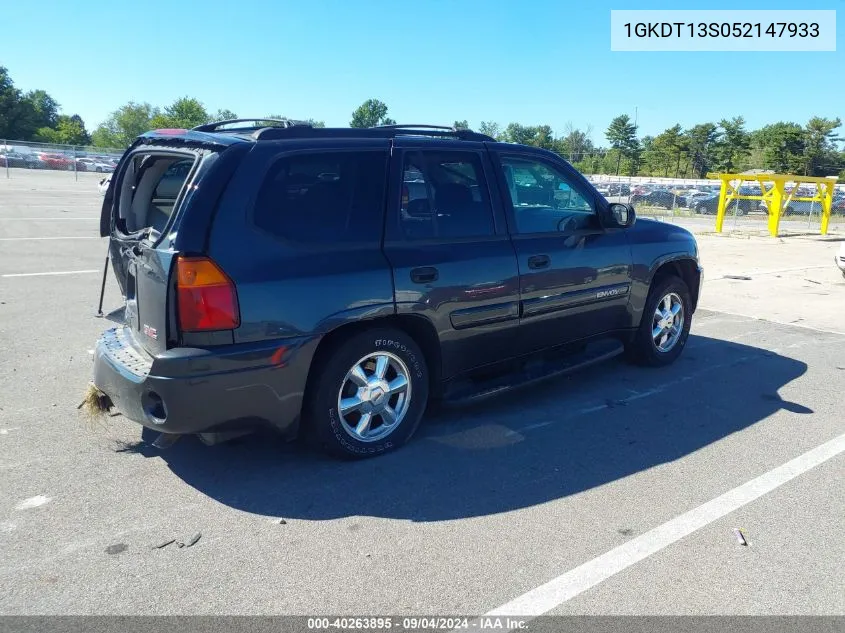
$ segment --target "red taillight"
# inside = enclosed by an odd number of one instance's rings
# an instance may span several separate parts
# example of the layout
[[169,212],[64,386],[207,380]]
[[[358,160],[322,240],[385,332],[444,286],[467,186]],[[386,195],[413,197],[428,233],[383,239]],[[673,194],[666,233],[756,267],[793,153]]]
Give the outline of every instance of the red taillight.
[[210,259],[203,257],[193,257],[179,256],[177,260],[177,291],[179,326],[182,332],[226,330],[237,328],[240,322],[236,288],[230,278]]

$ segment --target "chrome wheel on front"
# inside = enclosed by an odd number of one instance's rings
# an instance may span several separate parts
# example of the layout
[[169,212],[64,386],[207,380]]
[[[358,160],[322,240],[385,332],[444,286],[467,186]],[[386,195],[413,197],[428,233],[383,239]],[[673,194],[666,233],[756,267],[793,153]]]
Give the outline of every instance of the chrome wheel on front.
[[684,314],[683,303],[679,295],[675,293],[668,293],[657,304],[653,318],[652,333],[653,342],[657,350],[662,353],[669,352],[677,343],[681,336],[684,326]]
[[407,413],[410,405],[411,391],[410,374],[406,365],[398,356],[388,352],[377,352],[363,357],[348,371],[342,383],[338,396],[337,406],[341,423],[345,431],[356,440],[363,442],[374,442],[384,438],[395,430]]

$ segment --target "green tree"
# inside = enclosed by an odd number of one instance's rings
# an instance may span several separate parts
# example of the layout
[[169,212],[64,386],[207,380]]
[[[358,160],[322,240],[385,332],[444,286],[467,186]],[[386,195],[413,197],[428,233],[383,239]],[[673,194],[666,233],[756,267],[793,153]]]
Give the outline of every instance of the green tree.
[[518,123],[512,122],[506,128],[502,136],[505,142],[523,144],[533,144],[537,135],[538,128],[534,126],[526,126]]
[[152,129],[172,128],[183,129],[188,129],[208,123],[211,118],[204,106],[199,100],[185,96],[176,100],[170,106],[166,106],[163,111],[152,117],[150,124]]
[[768,125],[753,133],[752,137],[754,144],[762,149],[763,167],[773,170],[778,173],[800,173],[805,167],[805,137],[803,127],[798,124],[790,122],[780,122]]
[[368,99],[353,112],[349,127],[358,128],[366,128],[381,125],[396,125],[395,121],[387,116],[388,112],[388,106],[384,103],[376,99]]
[[751,143],[751,138],[745,127],[745,121],[743,117],[735,117],[731,119],[722,119],[719,123],[719,135],[714,144],[714,166],[719,170],[726,173],[734,173],[748,154]]
[[557,142],[553,134],[552,128],[547,125],[539,125],[534,128],[535,130],[534,138],[531,140],[531,144],[544,149],[551,150],[557,149]]
[[152,120],[160,115],[159,110],[148,103],[129,102],[111,114],[106,121],[99,126],[91,136],[92,143],[99,147],[124,148],[133,142],[136,137],[145,132],[153,129]]
[[699,124],[686,131],[687,142],[693,175],[697,178],[705,178],[713,163],[714,145],[718,137],[717,125],[708,122],[708,123]]
[[15,86],[10,75],[5,67],[0,66],[0,139],[30,140],[36,129],[37,116],[31,101],[25,98]]
[[686,154],[689,144],[688,138],[682,132],[681,125],[677,124],[669,128],[643,145],[643,159],[650,173],[667,177],[671,176],[678,177],[682,159]]
[[466,130],[470,129],[470,127],[467,120],[455,120],[453,126],[457,129],[462,129]]
[[35,90],[25,94],[25,99],[31,103],[35,114],[34,124],[38,128],[48,127],[54,128],[58,125],[60,107],[59,103],[54,99],[44,90]]
[[829,167],[837,163],[836,143],[842,139],[833,132],[842,124],[840,118],[830,119],[819,117],[812,117],[805,126],[804,153],[805,158],[804,175],[835,175],[836,167]]
[[86,145],[90,143],[90,138],[85,128],[84,123],[79,115],[68,116],[59,114],[57,122],[54,128],[46,127],[40,128],[35,135],[35,141],[57,144],[74,145]]
[[218,109],[216,113],[211,117],[209,122],[218,122],[220,121],[237,119],[238,115],[232,111],[227,109]]
[[635,163],[639,156],[640,148],[636,135],[637,127],[630,119],[629,115],[620,115],[612,120],[606,132],[606,136],[612,147],[616,152],[616,175],[618,175],[623,157],[627,157],[631,159],[631,164]]
[[583,161],[586,154],[594,153],[595,149],[590,138],[591,130],[589,127],[585,132],[576,128],[569,122],[565,129],[565,135],[557,141],[557,151],[566,157],[572,163]]
[[500,140],[502,133],[501,128],[499,124],[494,122],[489,122],[481,121],[479,128],[480,133],[491,137],[495,139]]

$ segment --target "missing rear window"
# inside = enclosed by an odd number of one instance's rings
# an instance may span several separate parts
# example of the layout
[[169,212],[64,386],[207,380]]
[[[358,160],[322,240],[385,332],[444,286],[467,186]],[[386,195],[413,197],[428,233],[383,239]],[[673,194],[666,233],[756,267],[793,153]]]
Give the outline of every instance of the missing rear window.
[[129,234],[148,229],[163,232],[173,214],[177,200],[190,174],[196,157],[152,154],[136,154],[132,159],[125,172],[118,208],[118,228],[124,233]]

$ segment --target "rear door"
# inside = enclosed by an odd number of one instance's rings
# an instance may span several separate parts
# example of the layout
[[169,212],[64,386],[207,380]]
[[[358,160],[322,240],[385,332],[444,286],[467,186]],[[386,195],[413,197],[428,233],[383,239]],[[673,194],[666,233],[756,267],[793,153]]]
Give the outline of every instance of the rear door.
[[416,315],[427,319],[434,325],[441,343],[442,377],[448,379],[463,371],[508,358],[517,353],[519,285],[516,257],[507,232],[498,192],[490,186],[492,176],[489,156],[483,144],[464,141],[433,144],[424,140],[397,139],[391,170],[391,193],[384,249],[393,269],[396,302],[398,314]]
[[164,351],[168,346],[168,302],[170,269],[176,253],[171,244],[170,234],[174,232],[178,213],[195,180],[198,168],[210,150],[158,146],[152,147],[138,146],[126,154],[106,193],[101,220],[101,233],[108,231],[110,256],[115,275],[125,300],[124,318],[126,325],[132,329],[139,343],[152,353]]

